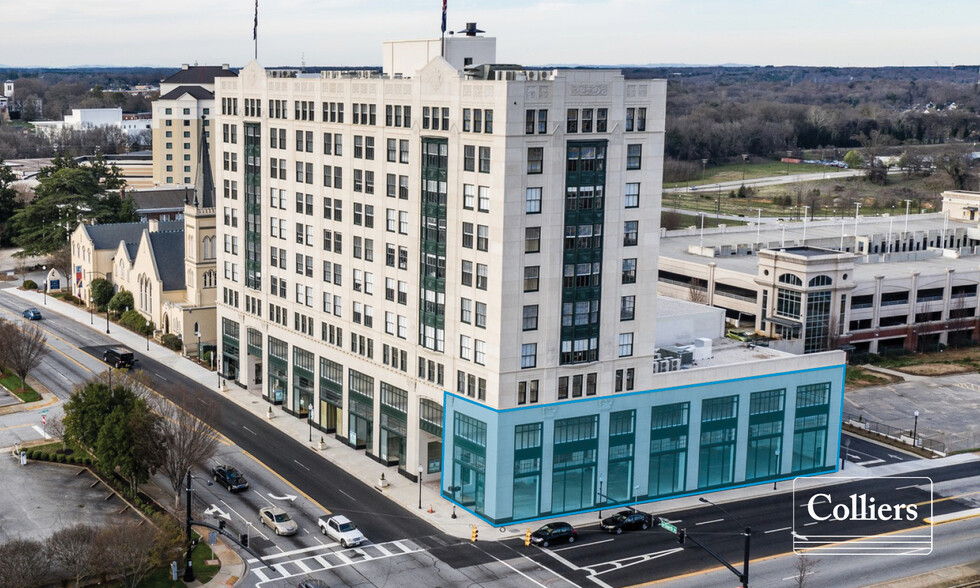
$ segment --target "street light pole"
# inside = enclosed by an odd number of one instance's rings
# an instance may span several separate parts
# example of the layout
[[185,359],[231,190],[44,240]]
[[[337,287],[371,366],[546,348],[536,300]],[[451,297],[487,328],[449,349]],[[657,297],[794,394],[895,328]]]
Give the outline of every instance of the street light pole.
[[186,541],[187,545],[185,565],[185,572],[183,578],[184,582],[191,582],[195,581],[195,577],[192,566],[192,532],[191,525],[192,521],[191,504],[191,494],[192,490],[191,483],[191,472],[189,467],[186,476]]
[[314,408],[312,403],[307,405],[308,410],[308,414],[309,436],[309,442],[312,442],[312,424],[313,408]]
[[699,255],[702,248],[703,248],[703,238],[704,224],[704,220],[705,212],[699,212],[701,219],[700,227],[699,248]]
[[[906,235],[908,231],[909,209],[911,201],[912,200],[906,199],[905,201],[906,205],[905,224],[904,229],[904,233],[906,233]],[[908,237],[903,237],[906,238]]]
[[418,465],[418,482],[419,494],[418,507],[421,511],[422,507],[422,477],[423,469],[422,465]]
[[749,584],[750,539],[751,535],[751,527],[743,523],[726,509],[718,504],[714,503],[703,497],[699,497],[699,501],[716,507],[739,524],[744,526],[743,536],[745,537],[744,548],[744,555],[743,570],[738,579],[742,582],[742,588],[748,588]]
[[[603,496],[603,477],[600,475],[598,479],[599,489],[598,498],[601,505],[604,501],[602,500]],[[602,512],[601,507],[598,513],[599,519],[602,519]]]
[[845,454],[842,463],[841,470],[843,471],[846,467],[846,462],[849,457],[849,450],[851,443],[851,438],[847,437],[844,441],[845,449]]
[[48,285],[48,278],[46,268],[46,264],[41,268],[45,273],[43,281],[43,303],[46,307],[46,302],[47,296],[46,296]]
[[917,447],[917,421],[920,414],[918,410],[914,410],[914,417],[913,440],[913,447]]

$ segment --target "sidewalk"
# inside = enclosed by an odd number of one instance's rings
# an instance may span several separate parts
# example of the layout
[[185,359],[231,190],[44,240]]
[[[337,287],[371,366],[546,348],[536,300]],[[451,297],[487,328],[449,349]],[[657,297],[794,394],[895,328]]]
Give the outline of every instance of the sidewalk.
[[[471,526],[476,525],[479,530],[479,540],[500,540],[522,535],[527,528],[536,528],[544,522],[525,522],[513,526],[495,528],[461,508],[454,509],[452,504],[443,499],[439,491],[440,479],[423,482],[421,490],[421,510],[419,506],[419,485],[398,474],[395,467],[386,467],[372,460],[362,452],[353,450],[330,435],[316,431],[313,443],[309,443],[309,430],[306,420],[286,414],[281,408],[272,407],[272,419],[279,430],[307,446],[313,452],[337,465],[369,486],[375,487],[382,473],[389,485],[380,491],[390,499],[446,533],[455,537],[469,539]],[[144,338],[119,326],[112,326],[110,337],[131,348],[139,355],[145,355],[179,371],[230,399],[259,418],[269,418],[270,405],[258,396],[231,384],[226,391],[218,389],[217,374],[150,341],[148,352]],[[833,474],[840,477],[865,477],[909,473],[954,464],[980,460],[980,455],[960,454],[941,459],[909,461],[871,468],[848,463],[845,471]],[[713,492],[711,500],[721,502],[766,497],[774,494],[792,492],[794,485],[792,478],[776,483],[776,490],[768,483]],[[689,496],[647,503],[638,507],[653,514],[664,513],[700,506],[698,497],[704,493],[696,492]],[[57,300],[51,309],[89,328],[88,311]],[[598,512],[559,516],[574,526],[592,525],[598,523]],[[822,478],[801,478],[796,481],[796,488],[810,488],[833,483]],[[16,290],[15,295],[35,303],[41,294]],[[611,514],[620,508],[609,506],[602,511]],[[318,448],[323,439],[323,449]]]

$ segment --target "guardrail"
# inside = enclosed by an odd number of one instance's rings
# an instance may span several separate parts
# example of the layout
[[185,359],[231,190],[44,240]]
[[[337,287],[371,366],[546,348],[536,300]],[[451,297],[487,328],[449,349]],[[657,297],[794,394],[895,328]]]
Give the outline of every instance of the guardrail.
[[921,448],[944,457],[948,454],[946,444],[941,441],[928,438],[910,429],[895,427],[879,422],[865,419],[863,415],[843,412],[843,421],[851,426],[877,434],[911,446]]

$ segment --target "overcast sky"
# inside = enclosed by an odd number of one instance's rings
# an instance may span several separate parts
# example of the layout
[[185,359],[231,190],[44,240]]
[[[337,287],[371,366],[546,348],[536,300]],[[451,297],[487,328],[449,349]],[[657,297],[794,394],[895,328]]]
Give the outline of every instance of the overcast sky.
[[[461,30],[469,20],[497,39],[498,63],[543,64],[652,64],[656,63],[851,66],[980,64],[980,50],[974,38],[980,17],[980,0],[812,0],[805,2],[782,0],[448,0],[448,30]],[[177,66],[182,63],[245,65],[252,56],[253,0],[39,0],[3,2],[0,30],[0,65],[69,67],[74,65]],[[327,65],[380,65],[383,40],[433,38],[440,34],[441,0],[259,0],[259,62],[264,65]]]

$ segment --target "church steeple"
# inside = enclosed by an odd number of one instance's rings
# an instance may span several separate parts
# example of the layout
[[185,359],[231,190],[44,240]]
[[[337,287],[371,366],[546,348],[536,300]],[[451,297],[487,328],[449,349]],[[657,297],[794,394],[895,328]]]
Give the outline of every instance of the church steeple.
[[196,185],[195,205],[204,208],[212,208],[216,206],[215,186],[211,164],[205,125],[206,117],[202,115],[201,122],[200,143],[197,180]]

